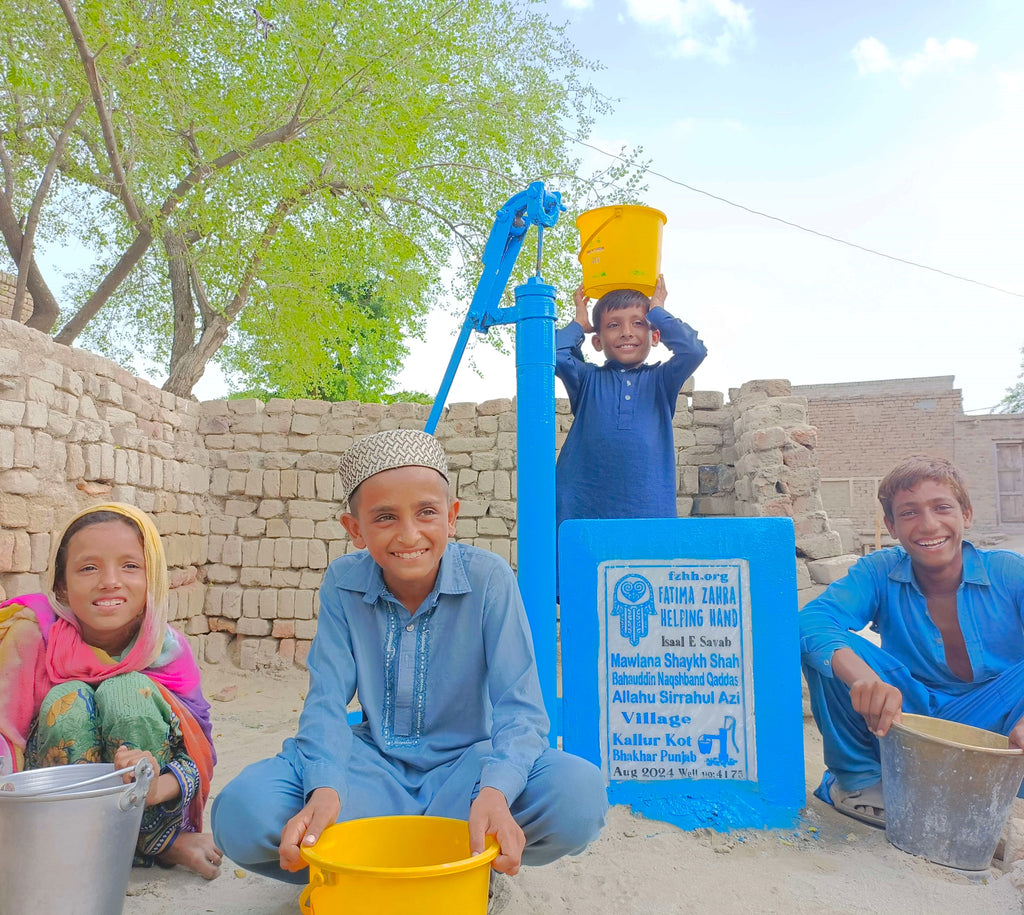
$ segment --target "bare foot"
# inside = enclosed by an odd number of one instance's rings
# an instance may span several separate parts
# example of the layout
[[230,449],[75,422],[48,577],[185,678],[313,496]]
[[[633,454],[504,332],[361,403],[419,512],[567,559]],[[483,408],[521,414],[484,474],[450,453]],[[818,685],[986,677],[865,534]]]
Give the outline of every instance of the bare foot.
[[211,833],[192,833],[183,831],[178,834],[174,841],[159,857],[162,862],[172,865],[181,865],[201,875],[207,880],[211,880],[219,876],[223,852],[214,845]]

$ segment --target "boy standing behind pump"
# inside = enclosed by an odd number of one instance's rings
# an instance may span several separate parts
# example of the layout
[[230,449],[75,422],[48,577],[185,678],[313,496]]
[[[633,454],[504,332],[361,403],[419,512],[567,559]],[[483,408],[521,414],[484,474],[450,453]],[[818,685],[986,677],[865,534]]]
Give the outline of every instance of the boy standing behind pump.
[[[651,298],[634,289],[620,289],[604,294],[593,307],[593,324],[588,318],[588,300],[581,285],[574,293],[575,320],[556,332],[556,374],[566,387],[574,420],[557,462],[557,521],[578,518],[676,518],[677,477],[672,422],[680,387],[704,359],[708,351],[690,326],[669,314],[663,306],[668,292],[661,274]],[[586,333],[592,333],[593,348],[604,353],[607,361],[600,366],[583,361],[581,344]],[[646,366],[647,355],[661,341],[674,355],[666,362]]]

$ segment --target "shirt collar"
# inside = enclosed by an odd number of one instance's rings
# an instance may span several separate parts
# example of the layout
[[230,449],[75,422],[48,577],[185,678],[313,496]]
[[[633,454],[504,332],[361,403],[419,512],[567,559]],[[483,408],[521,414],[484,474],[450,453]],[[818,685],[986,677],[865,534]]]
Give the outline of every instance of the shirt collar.
[[[362,594],[364,602],[373,606],[386,594],[390,594],[384,581],[381,568],[364,549],[359,555],[359,560],[351,564],[339,577],[338,584],[340,588]],[[457,543],[449,542],[442,557],[435,585],[426,602],[429,607],[435,604],[441,594],[459,595],[472,591],[468,578],[461,549]]]
[[[962,545],[963,565],[962,581],[974,584],[988,586],[990,582],[980,554],[976,547],[968,541],[964,540]],[[919,591],[920,588],[913,574],[911,558],[902,547],[897,547],[902,554],[901,559],[889,573],[888,577],[893,580],[913,584]]]

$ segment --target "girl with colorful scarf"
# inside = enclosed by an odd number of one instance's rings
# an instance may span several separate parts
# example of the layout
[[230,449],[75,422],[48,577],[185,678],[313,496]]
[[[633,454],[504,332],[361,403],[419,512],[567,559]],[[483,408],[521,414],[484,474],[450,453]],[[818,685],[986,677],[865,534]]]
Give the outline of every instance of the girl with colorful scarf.
[[51,567],[51,594],[29,594],[0,604],[0,772],[66,764],[106,761],[124,769],[146,756],[159,776],[150,783],[136,854],[136,864],[185,865],[210,880],[218,874],[221,855],[210,835],[200,832],[215,759],[207,703],[201,692],[199,671],[186,638],[167,624],[168,574],[161,539],[149,515],[127,504],[111,503],[88,508],[71,519],[60,538]]

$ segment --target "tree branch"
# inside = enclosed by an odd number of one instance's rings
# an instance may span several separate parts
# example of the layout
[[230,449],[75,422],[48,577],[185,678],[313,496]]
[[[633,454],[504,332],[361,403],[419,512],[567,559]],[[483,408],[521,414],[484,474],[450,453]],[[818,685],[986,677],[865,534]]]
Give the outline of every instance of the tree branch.
[[[31,258],[28,270],[28,291],[33,296],[34,310],[32,315],[25,324],[48,334],[59,316],[59,304],[42,277],[34,258]],[[10,198],[5,195],[0,197],[0,231],[3,235],[10,256],[16,263],[20,263],[22,247],[22,233],[18,218],[13,209]]]
[[56,170],[74,126],[84,111],[89,99],[82,99],[71,112],[55,141],[38,187],[31,203],[23,231],[21,256],[18,261],[18,270],[14,301],[12,307],[12,320],[20,322],[27,289],[29,267],[34,259],[34,242],[43,203],[47,196]]
[[70,0],[56,0],[65,16],[82,63],[100,124],[107,155],[118,190],[118,197],[124,205],[130,219],[138,226],[142,224],[143,218],[129,188],[114,130],[110,112],[103,95],[95,62],[96,56],[89,50],[87,42]]
[[90,297],[54,337],[55,341],[69,346],[109,299],[138,263],[152,242],[152,234],[145,228],[124,252]]

